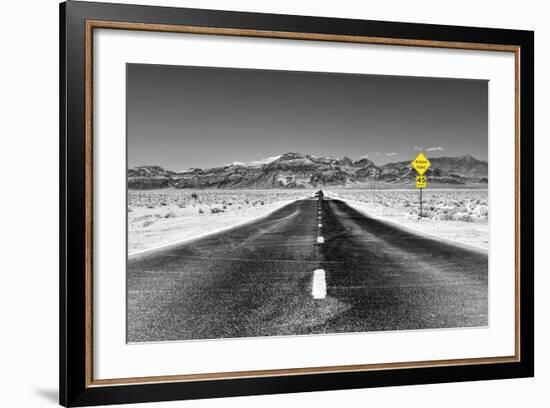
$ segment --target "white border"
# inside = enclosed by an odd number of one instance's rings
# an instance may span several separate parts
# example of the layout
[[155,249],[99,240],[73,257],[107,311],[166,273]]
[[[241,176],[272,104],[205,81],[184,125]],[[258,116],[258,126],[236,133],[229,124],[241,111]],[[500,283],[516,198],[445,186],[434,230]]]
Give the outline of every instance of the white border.
[[[207,36],[192,34],[159,33],[99,29],[94,31],[94,330],[94,378],[98,379],[304,367],[514,355],[514,57],[512,53],[421,48],[272,39]],[[125,66],[127,62],[184,65],[253,68],[290,70],[485,79],[489,80],[489,160],[491,212],[490,219],[490,328],[394,332],[313,336],[241,339],[125,345],[125,172],[125,107]]]

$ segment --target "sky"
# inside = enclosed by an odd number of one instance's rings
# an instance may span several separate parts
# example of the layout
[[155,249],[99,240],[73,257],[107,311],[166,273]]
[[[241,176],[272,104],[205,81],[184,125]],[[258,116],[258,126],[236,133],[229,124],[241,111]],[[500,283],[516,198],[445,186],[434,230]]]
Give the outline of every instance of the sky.
[[481,80],[406,77],[223,68],[127,64],[127,124],[128,168],[143,165],[159,165],[173,171],[179,171],[191,168],[208,168],[236,162],[246,163],[276,156],[288,152],[297,152],[319,156],[348,157],[355,160],[367,156],[378,165],[413,159],[421,149],[430,157],[469,155],[487,161],[488,141],[488,82]]

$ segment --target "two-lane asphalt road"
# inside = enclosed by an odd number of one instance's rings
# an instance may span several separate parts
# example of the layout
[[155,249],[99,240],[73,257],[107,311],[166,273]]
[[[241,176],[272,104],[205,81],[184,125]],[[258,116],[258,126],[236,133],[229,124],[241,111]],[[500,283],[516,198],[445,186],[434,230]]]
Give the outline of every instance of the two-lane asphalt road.
[[133,342],[351,332],[365,331],[485,326],[488,321],[488,254],[469,250],[407,232],[382,221],[367,217],[338,200],[312,198],[294,202],[261,219],[240,227],[148,255],[129,259],[127,275],[128,303],[128,341]]

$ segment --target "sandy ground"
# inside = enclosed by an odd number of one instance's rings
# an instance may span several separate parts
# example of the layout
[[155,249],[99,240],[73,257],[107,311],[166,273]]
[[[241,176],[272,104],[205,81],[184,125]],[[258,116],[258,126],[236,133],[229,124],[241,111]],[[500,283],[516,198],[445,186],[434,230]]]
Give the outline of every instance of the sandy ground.
[[488,218],[474,218],[469,222],[450,220],[442,220],[430,218],[425,218],[419,219],[418,216],[411,216],[410,212],[402,208],[390,207],[381,203],[363,202],[346,198],[341,192],[327,192],[327,196],[340,199],[345,202],[353,208],[368,215],[389,221],[417,231],[417,232],[429,234],[456,242],[488,249],[489,237]]
[[[282,199],[274,202],[254,203],[247,204],[241,203],[225,206],[222,211],[214,213],[210,210],[214,208],[223,208],[219,205],[189,205],[183,208],[174,203],[166,205],[149,208],[145,206],[130,206],[128,214],[128,252],[129,256],[148,250],[200,237],[229,228],[243,224],[262,217],[294,201],[294,199]],[[303,198],[309,195],[305,193]]]

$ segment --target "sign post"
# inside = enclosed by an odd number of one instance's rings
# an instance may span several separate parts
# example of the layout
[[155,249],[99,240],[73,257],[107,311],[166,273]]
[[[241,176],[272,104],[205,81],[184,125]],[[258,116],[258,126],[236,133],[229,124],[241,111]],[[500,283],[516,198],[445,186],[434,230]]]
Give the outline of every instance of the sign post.
[[411,163],[412,166],[416,171],[418,175],[416,177],[416,188],[419,189],[420,201],[420,220],[422,217],[422,191],[427,185],[427,177],[425,174],[431,165],[430,161],[429,161],[422,151]]
[[371,168],[369,173],[372,178],[373,184],[373,204],[376,203],[376,181],[377,171],[373,168]]

